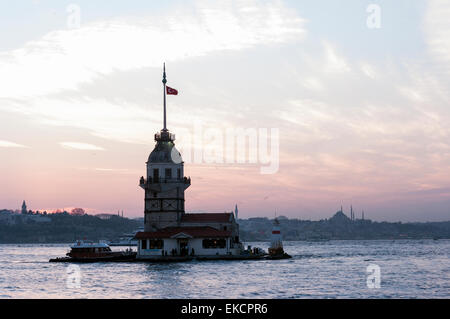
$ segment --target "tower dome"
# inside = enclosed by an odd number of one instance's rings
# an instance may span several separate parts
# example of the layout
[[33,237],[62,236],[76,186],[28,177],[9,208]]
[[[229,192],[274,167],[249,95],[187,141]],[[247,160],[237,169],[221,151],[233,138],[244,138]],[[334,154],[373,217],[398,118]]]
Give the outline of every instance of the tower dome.
[[178,164],[182,163],[181,153],[176,149],[174,141],[175,140],[175,136],[167,131],[162,131],[159,133],[155,134],[155,140],[157,143],[155,147],[148,157],[148,164],[161,163],[169,163]]

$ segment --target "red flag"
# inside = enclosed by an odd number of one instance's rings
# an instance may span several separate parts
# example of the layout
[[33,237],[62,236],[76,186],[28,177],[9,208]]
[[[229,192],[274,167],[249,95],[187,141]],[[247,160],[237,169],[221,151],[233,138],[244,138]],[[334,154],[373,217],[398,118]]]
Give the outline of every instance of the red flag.
[[166,87],[166,91],[168,95],[178,95],[178,91],[175,89],[171,88],[167,86]]

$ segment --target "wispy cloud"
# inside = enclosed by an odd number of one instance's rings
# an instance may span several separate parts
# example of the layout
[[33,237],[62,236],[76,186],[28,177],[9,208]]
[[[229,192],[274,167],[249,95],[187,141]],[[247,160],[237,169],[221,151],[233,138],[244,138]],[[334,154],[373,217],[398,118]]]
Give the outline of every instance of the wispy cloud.
[[8,141],[2,140],[0,140],[0,147],[9,148],[27,148],[27,146],[23,145]]
[[223,50],[241,50],[260,45],[265,45],[303,38],[304,32],[302,19],[278,1],[270,1],[263,4],[245,0],[212,2],[208,1],[197,1],[193,11],[190,7],[180,7],[165,16],[127,17],[89,23],[78,29],[52,31],[39,39],[29,42],[21,48],[6,52],[0,53],[0,98],[14,98],[44,95],[64,89],[76,89],[79,84],[92,81],[100,74],[104,75],[116,71],[126,71],[146,67],[160,67],[163,61],[175,61]]
[[324,70],[327,72],[346,72],[350,70],[350,69],[347,63],[343,57],[337,53],[335,47],[329,43],[324,41],[323,46],[324,46],[325,58]]
[[97,151],[101,151],[105,150],[104,148],[94,145],[85,143],[71,142],[61,142],[60,145],[64,148],[74,150],[78,150]]
[[438,69],[446,73],[446,75],[450,75],[450,22],[449,18],[450,14],[450,2],[446,0],[431,0],[427,2],[428,6],[425,16],[424,25],[424,30],[426,35],[425,40],[428,46],[428,49],[432,56],[439,65]]
[[[267,1],[262,3],[246,0],[229,1],[195,1],[193,5],[181,4],[164,14],[141,17],[121,17],[84,24],[81,28],[53,31],[38,39],[28,42],[21,48],[0,53],[0,109],[22,113],[41,123],[82,128],[97,136],[128,142],[148,143],[148,136],[152,134],[149,124],[160,122],[160,108],[144,108],[116,85],[136,86],[136,78],[133,83],[124,80],[134,71],[150,67],[160,67],[163,61],[167,62],[208,55],[220,51],[235,52],[259,46],[264,46],[302,40],[305,34],[304,20],[280,1]],[[108,98],[112,89],[115,94],[124,94],[119,101]],[[120,83],[114,83],[112,79],[117,74],[121,75]],[[133,96],[143,96],[142,90]],[[173,115],[171,121],[177,120]]]

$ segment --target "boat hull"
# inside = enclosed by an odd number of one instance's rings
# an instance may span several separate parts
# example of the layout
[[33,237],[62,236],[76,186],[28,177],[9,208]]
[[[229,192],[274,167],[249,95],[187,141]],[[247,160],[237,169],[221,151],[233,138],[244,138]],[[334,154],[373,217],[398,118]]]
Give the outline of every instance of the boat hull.
[[266,256],[266,259],[271,260],[272,260],[289,259],[293,257],[286,253],[284,253],[282,254],[270,255]]
[[195,258],[200,261],[213,260],[257,260],[264,259],[265,255],[214,255],[210,256],[199,256]]
[[132,254],[127,254],[110,256],[96,257],[65,257],[50,259],[49,262],[76,262],[80,263],[101,262],[111,262],[130,261],[134,261],[136,258],[136,253]]

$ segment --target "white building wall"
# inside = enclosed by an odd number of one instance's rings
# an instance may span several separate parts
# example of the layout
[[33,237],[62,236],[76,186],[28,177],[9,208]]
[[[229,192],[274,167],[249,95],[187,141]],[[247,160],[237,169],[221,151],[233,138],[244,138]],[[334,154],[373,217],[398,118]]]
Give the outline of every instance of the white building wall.
[[148,163],[147,166],[147,178],[151,178],[154,179],[153,172],[154,174],[154,169],[158,169],[159,170],[159,174],[158,178],[161,180],[165,180],[165,169],[169,167],[172,171],[172,179],[177,179],[178,175],[178,169],[180,169],[180,178],[182,179],[184,176],[184,167],[183,163]]
[[[142,249],[142,240],[139,240],[138,245],[138,258],[153,256],[163,256],[162,252],[165,250],[170,257],[172,249],[177,249],[177,240],[175,239],[164,239],[164,244],[163,249]],[[149,247],[149,239],[145,239],[143,240],[147,240],[147,247]]]
[[202,241],[203,243],[203,238],[194,238],[189,240],[188,244],[189,250],[189,254],[191,251],[193,247],[194,249],[195,255],[200,256],[210,256],[219,254],[220,255],[227,255],[230,251],[229,246],[230,248],[230,239],[228,238],[226,239],[227,245],[226,243],[226,248],[220,249],[222,248],[207,248],[209,249],[203,248],[203,247]]
[[[188,249],[188,254],[190,255],[193,248],[195,256],[206,256],[227,255],[232,254],[234,255],[239,254],[240,250],[231,248],[230,245],[232,238],[226,238],[226,248],[203,248],[203,238],[189,238],[187,247]],[[142,249],[141,239],[138,244],[138,258],[142,259],[163,256],[162,251],[164,250],[167,252],[167,256],[171,256],[172,249],[176,249],[178,255],[180,252],[179,247],[177,239],[167,238],[169,239],[164,239],[164,248],[162,249]],[[147,247],[149,247],[149,242],[147,242]]]

